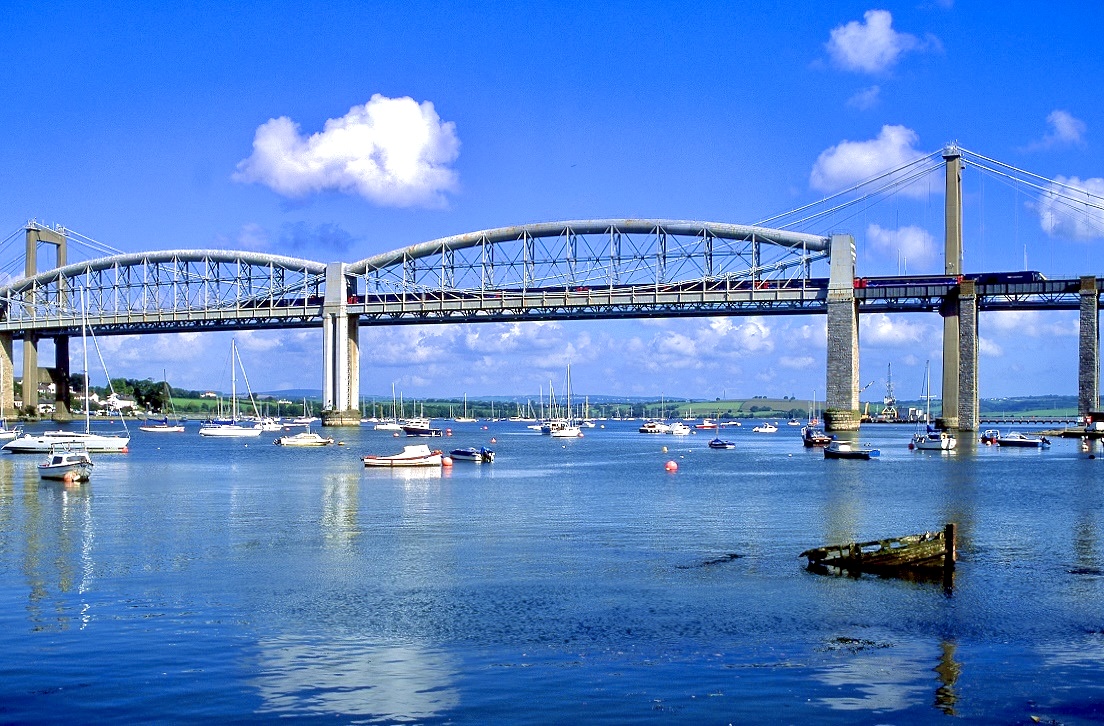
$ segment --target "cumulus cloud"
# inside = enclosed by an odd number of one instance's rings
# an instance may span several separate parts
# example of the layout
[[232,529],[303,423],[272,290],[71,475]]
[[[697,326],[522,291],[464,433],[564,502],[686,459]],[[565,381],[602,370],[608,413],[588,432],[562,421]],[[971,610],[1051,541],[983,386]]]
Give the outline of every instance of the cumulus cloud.
[[880,96],[880,88],[877,84],[860,90],[851,96],[847,102],[848,106],[861,110],[867,110],[873,107],[878,103]]
[[864,13],[864,21],[852,21],[831,30],[830,38],[825,47],[833,63],[844,70],[867,73],[878,73],[888,70],[907,52],[938,45],[938,41],[931,37],[925,41],[911,34],[898,32],[893,29],[891,12],[883,10],[870,10]]
[[879,224],[869,224],[867,231],[867,238],[875,250],[884,256],[909,262],[921,268],[937,258],[937,245],[935,239],[928,231],[916,226],[905,226],[895,230],[882,228]]
[[1081,240],[1104,238],[1104,178],[1091,178],[1083,180],[1073,177],[1058,176],[1034,207],[1039,215],[1041,227],[1047,236]]
[[1087,130],[1085,122],[1075,117],[1066,110],[1056,109],[1049,114],[1046,119],[1049,130],[1042,138],[1028,145],[1026,150],[1040,150],[1064,147],[1084,145],[1084,136]]
[[778,365],[786,368],[798,370],[803,370],[812,368],[816,362],[814,358],[810,356],[781,356],[778,360]]
[[409,97],[391,99],[376,93],[364,106],[354,106],[344,117],[326,120],[322,131],[308,136],[303,135],[298,124],[288,117],[271,119],[256,130],[251,156],[239,163],[232,177],[235,181],[264,184],[283,196],[300,197],[324,191],[336,191],[357,195],[382,206],[441,206],[447,192],[455,191],[458,183],[456,172],[449,166],[459,155],[459,143],[453,122],[442,122],[430,101],[419,104]]
[[990,357],[1001,357],[1004,353],[1003,348],[998,344],[990,339],[979,336],[978,343],[978,349],[979,355]]
[[860,339],[863,344],[869,344],[875,346],[898,346],[906,344],[920,344],[933,333],[932,325],[908,319],[902,316],[877,313],[861,316],[860,321]]
[[1076,314],[1068,311],[1058,312],[1024,311],[995,311],[982,317],[984,324],[991,324],[999,334],[1011,334],[1015,337],[1026,337],[1051,339],[1061,337],[1070,338],[1077,337],[1079,333],[1079,323]]
[[[914,131],[902,125],[884,125],[875,139],[863,141],[844,141],[823,151],[817,158],[810,175],[810,186],[817,190],[830,193],[847,187],[878,174],[914,161],[926,154],[915,147],[920,138]],[[901,189],[904,194],[922,195],[926,193],[926,188],[921,189],[917,184]]]

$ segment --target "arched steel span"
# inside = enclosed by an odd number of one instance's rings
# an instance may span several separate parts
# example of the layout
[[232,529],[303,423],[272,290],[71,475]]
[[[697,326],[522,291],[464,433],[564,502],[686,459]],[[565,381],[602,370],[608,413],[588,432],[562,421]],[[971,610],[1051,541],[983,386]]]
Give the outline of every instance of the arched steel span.
[[313,261],[255,252],[216,250],[176,250],[117,255],[71,264],[0,287],[0,303],[4,313],[0,331],[29,330],[65,334],[79,331],[82,305],[89,322],[105,332],[155,332],[190,328],[211,329],[290,327],[316,324],[324,294],[326,265]]

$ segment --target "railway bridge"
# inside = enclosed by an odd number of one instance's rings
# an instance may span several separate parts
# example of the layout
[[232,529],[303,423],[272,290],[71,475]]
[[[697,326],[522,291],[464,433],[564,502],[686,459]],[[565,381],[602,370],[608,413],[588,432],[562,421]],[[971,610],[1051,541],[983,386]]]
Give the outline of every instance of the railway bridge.
[[[359,421],[359,328],[384,325],[736,315],[827,315],[826,424],[840,431],[859,426],[859,314],[870,312],[938,312],[944,318],[943,381],[944,425],[966,431],[978,430],[978,314],[990,310],[1079,310],[1079,408],[1083,414],[1099,406],[1099,305],[1102,280],[1092,276],[1054,281],[1032,273],[962,274],[961,151],[950,146],[941,153],[946,170],[945,274],[925,277],[858,277],[854,238],[847,234],[820,235],[758,225],[654,219],[595,219],[512,226],[441,238],[353,262],[322,262],[246,251],[180,250],[111,255],[74,263],[67,262],[68,229],[29,223],[25,229],[25,275],[0,288],[0,359],[5,413],[13,413],[13,340],[22,339],[24,405],[35,405],[39,380],[57,383],[59,418],[68,416],[69,340],[87,325],[99,335],[321,327],[324,422],[337,426]],[[56,356],[52,366],[40,366],[37,347],[43,338],[53,338]],[[44,244],[56,248],[56,267],[39,271],[38,251]]]

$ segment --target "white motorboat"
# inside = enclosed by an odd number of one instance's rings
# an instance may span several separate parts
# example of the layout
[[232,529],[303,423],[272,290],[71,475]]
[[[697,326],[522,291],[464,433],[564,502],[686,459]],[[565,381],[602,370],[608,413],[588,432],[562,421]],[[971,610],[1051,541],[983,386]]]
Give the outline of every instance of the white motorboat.
[[765,422],[753,428],[753,432],[760,433],[775,433],[779,430],[777,426],[769,422]]
[[670,433],[671,427],[665,423],[654,421],[647,421],[638,428],[639,433],[652,434],[663,434]]
[[[200,435],[206,437],[231,438],[249,438],[258,437],[265,430],[261,422],[245,422],[240,420],[238,414],[238,402],[236,388],[236,368],[242,364],[236,348],[236,340],[232,338],[230,367],[231,371],[231,418],[228,422],[220,421],[204,423],[199,430]],[[250,400],[253,405],[254,412],[256,412],[256,406],[246,376],[245,380]],[[244,366],[242,371],[245,378]]]
[[687,425],[681,422],[675,422],[669,425],[669,429],[666,433],[674,435],[689,435],[693,430]]
[[997,436],[996,443],[1002,447],[1035,448],[1048,448],[1052,443],[1044,436],[1038,437],[1030,436],[1016,431],[1012,431],[1007,434],[1001,434]]
[[87,451],[84,447],[59,445],[51,448],[45,461],[38,465],[40,477],[44,479],[72,482],[88,481],[93,465]]
[[291,435],[287,435],[274,439],[273,443],[277,445],[295,447],[317,447],[330,445],[334,444],[334,439],[325,437],[315,432],[306,431]]
[[834,440],[823,449],[825,459],[860,459],[867,460],[880,456],[880,451],[876,449],[870,448],[857,447],[848,442],[838,440]]
[[365,467],[418,467],[441,466],[443,453],[439,450],[430,450],[426,444],[406,445],[403,452],[391,456],[373,455],[363,456],[362,460]]

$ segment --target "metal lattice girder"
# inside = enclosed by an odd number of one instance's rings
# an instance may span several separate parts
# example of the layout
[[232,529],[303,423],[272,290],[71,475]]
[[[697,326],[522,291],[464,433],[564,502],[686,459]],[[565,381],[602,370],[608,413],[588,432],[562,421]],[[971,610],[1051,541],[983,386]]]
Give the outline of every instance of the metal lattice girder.
[[118,327],[136,331],[200,328],[281,326],[312,323],[320,313],[324,292],[325,264],[305,260],[251,252],[187,250],[120,255],[72,264],[0,287],[0,303],[3,313],[0,330],[16,331],[30,329],[67,332],[79,329],[83,305],[88,321],[108,331]]
[[828,239],[821,236],[748,226],[689,221],[617,219],[545,223],[486,230],[427,242],[352,263],[347,270],[356,280],[356,293],[370,296],[449,291],[468,292],[549,290],[582,287],[594,289],[678,283],[757,280],[782,281],[809,278],[811,262],[828,257]]

